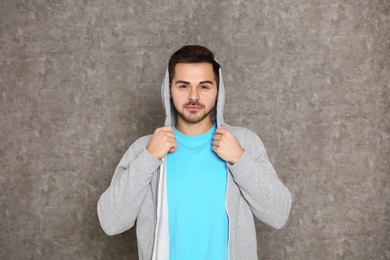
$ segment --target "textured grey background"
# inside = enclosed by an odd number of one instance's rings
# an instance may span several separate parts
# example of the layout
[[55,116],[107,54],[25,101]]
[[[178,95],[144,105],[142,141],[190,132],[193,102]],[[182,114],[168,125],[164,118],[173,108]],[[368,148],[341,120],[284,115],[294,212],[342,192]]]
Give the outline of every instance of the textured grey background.
[[147,134],[163,124],[163,112],[159,94],[167,60],[174,50],[185,44],[203,44],[214,50],[223,67],[227,93],[226,122],[250,128],[262,138],[278,174],[292,192],[294,199],[290,220],[283,230],[276,231],[257,221],[259,254],[260,259],[390,259],[390,119],[390,0],[342,1],[331,0],[235,1],[208,0],[199,2],[174,0],[156,1],[21,1],[1,0],[0,5],[0,88],[1,92],[0,163],[0,259],[136,259],[137,251],[134,230],[109,238],[99,227],[96,212],[96,202],[109,183],[116,165],[128,146],[141,135]]

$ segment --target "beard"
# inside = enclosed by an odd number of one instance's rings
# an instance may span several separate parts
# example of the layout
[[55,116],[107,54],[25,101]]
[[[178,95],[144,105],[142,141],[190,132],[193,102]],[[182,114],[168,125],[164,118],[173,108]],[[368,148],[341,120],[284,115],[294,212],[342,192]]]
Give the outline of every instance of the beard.
[[[187,104],[183,105],[181,110],[177,109],[176,106],[174,106],[177,116],[187,123],[194,124],[201,122],[203,120],[210,115],[210,114],[213,110],[215,106],[215,104],[208,110],[204,110],[205,106],[201,104],[196,101],[197,102],[188,102]],[[190,105],[194,106],[198,106],[202,109],[196,112],[186,111],[186,106],[190,106]]]

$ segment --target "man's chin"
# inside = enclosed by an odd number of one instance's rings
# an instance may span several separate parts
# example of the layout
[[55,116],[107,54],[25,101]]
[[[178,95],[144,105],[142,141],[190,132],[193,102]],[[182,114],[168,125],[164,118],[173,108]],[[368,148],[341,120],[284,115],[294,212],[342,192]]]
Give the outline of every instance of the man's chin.
[[186,117],[182,119],[184,119],[187,123],[196,124],[202,121],[204,118],[200,117],[192,118],[194,117]]
[[206,115],[202,115],[200,116],[196,114],[198,113],[191,113],[190,115],[182,114],[178,114],[178,116],[180,116],[182,120],[188,123],[192,124],[196,124],[200,122],[206,118],[208,116]]

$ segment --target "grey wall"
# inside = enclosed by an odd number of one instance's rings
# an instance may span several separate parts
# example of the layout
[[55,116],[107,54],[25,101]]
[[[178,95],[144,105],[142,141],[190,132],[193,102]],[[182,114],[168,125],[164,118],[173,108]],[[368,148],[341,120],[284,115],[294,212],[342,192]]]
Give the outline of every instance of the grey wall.
[[98,223],[95,204],[101,193],[107,188],[115,167],[128,146],[141,135],[150,133],[164,122],[159,92],[167,60],[174,50],[187,43],[203,44],[214,50],[223,67],[227,93],[226,122],[250,128],[262,138],[277,172],[293,194],[294,202],[290,219],[284,229],[276,231],[257,221],[259,255],[260,259],[390,259],[390,253],[390,155],[390,69],[390,2],[386,0],[274,1],[186,1],[94,1],[4,1],[0,2],[0,101],[1,118],[0,137],[0,259],[136,259],[137,252],[134,230],[112,237],[105,236]]

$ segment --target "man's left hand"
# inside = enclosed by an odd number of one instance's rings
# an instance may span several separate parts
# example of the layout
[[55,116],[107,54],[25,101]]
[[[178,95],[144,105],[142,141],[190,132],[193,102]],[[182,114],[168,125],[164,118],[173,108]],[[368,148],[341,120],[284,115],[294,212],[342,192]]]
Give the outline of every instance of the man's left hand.
[[218,127],[214,135],[212,144],[213,144],[212,148],[214,152],[216,152],[219,157],[229,163],[232,164],[236,163],[244,152],[243,148],[241,146],[238,141],[232,133],[228,130],[223,127],[225,126],[222,126]]

